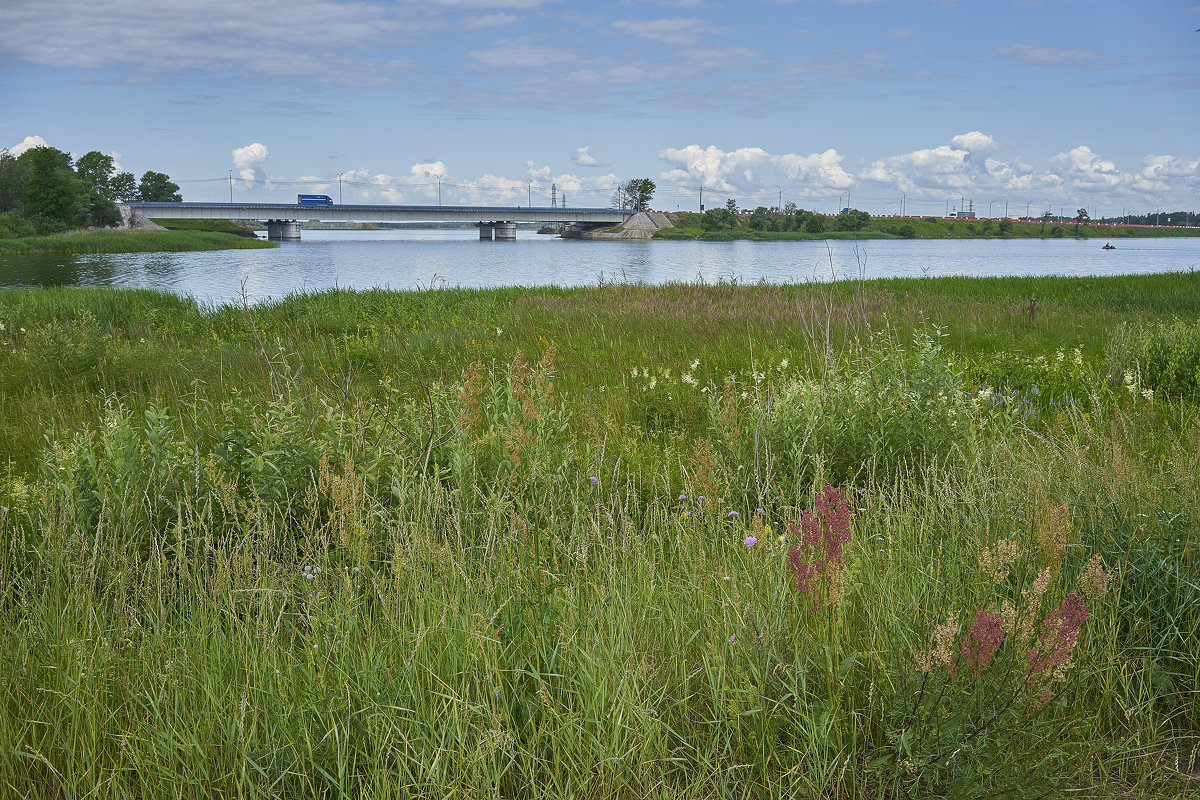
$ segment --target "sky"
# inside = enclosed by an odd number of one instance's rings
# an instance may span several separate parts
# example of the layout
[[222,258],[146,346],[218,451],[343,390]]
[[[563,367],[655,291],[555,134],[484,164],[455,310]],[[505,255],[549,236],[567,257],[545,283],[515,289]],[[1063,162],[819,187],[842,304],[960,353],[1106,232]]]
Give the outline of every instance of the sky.
[[185,201],[293,202],[296,193],[324,193],[343,203],[411,203],[550,205],[552,189],[571,206],[608,207],[617,181],[648,176],[658,187],[651,206],[668,211],[716,207],[733,198],[742,208],[788,204],[829,213],[847,205],[877,214],[941,215],[965,205],[985,217],[1088,210],[1092,218],[1200,207],[1200,4],[1165,0],[657,0],[422,0],[0,0],[0,145],[15,153],[42,143],[79,155],[94,150],[110,154],[124,171],[163,171],[179,184]]

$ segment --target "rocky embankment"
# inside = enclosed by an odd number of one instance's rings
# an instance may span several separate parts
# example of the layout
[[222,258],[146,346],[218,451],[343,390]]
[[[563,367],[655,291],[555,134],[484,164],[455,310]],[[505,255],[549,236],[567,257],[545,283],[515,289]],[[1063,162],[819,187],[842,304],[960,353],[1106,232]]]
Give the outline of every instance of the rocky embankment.
[[670,215],[663,212],[638,212],[626,220],[615,230],[582,232],[579,238],[590,240],[649,240],[657,230],[674,226]]

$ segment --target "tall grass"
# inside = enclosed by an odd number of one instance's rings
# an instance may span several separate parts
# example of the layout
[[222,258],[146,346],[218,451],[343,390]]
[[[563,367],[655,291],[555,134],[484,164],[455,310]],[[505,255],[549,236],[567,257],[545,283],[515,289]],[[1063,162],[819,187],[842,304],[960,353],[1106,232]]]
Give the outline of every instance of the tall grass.
[[96,253],[204,251],[230,249],[248,249],[274,247],[276,243],[226,233],[191,231],[154,231],[95,230],[84,232],[73,232],[46,236],[0,239],[0,253],[20,254],[41,253]]
[[[1020,388],[989,379],[1010,361],[924,326],[880,330],[876,295],[842,306],[842,286],[818,296],[722,286],[584,292],[327,293],[248,312],[120,292],[13,293],[2,311],[6,392],[24,375],[48,404],[88,370],[101,397],[90,421],[65,416],[28,466],[14,465],[0,479],[0,786],[13,796],[210,797],[214,796],[799,797],[1187,796],[1197,776],[1200,723],[1196,508],[1200,507],[1200,432],[1191,397],[1146,396],[1093,378],[1106,368],[1103,353],[1021,362],[1046,393],[1008,403]],[[61,376],[40,378],[52,353],[78,338],[83,351]],[[589,339],[616,342],[617,352],[588,361]],[[788,308],[821,318],[779,330]],[[141,369],[117,358],[155,351]],[[699,318],[682,342],[680,319]]]

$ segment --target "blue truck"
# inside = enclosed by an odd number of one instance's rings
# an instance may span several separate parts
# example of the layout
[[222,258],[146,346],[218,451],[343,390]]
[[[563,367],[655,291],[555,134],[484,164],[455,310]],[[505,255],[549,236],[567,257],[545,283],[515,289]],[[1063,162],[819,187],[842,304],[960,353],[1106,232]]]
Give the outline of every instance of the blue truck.
[[297,194],[297,204],[311,206],[333,206],[334,202],[331,197],[324,195]]

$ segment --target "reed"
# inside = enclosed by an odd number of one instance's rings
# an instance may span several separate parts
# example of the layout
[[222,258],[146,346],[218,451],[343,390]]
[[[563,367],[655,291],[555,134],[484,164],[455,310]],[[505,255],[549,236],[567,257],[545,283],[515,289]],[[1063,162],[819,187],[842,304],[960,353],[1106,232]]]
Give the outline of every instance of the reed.
[[[0,294],[5,433],[52,423],[51,435],[0,475],[0,786],[15,797],[329,796],[674,797],[1183,796],[1193,789],[1200,751],[1197,525],[1200,449],[1194,396],[1107,382],[1105,348],[1093,342],[1058,359],[1050,325],[1005,315],[1005,294],[988,283],[947,288],[947,317],[883,324],[898,307],[895,288],[690,286],[476,292],[329,292],[250,309],[212,308],[154,293],[54,290]],[[1177,303],[1144,290],[1130,326]],[[1035,395],[998,379],[1009,369],[1045,388]],[[994,313],[978,333],[939,324]],[[1004,352],[991,347],[1002,324],[1014,331]],[[936,307],[932,283],[911,293]]]

